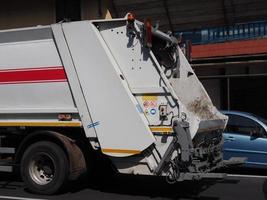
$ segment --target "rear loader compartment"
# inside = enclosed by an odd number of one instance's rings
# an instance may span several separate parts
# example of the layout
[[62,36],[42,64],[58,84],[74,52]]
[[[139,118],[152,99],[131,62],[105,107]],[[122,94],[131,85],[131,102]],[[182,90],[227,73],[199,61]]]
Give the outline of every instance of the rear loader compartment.
[[[85,162],[88,158],[87,150],[94,151],[105,155],[119,173],[166,176],[169,182],[197,179],[204,177],[222,177],[218,174],[209,174],[215,169],[223,166],[221,150],[222,140],[222,132],[228,119],[216,109],[179,47],[177,39],[154,28],[148,20],[144,23],[135,20],[131,14],[127,14],[125,18],[106,20],[85,21],[54,24],[49,26],[0,31],[0,146],[0,154],[2,159],[0,171],[12,171],[13,166],[20,166],[24,179],[31,191],[44,194],[52,194],[61,188],[52,189],[54,184],[63,186],[67,179],[77,177],[85,168]],[[56,168],[63,164],[66,172],[58,174]],[[37,151],[36,143],[40,145],[44,151]],[[47,148],[52,142],[53,150]],[[31,157],[25,158],[24,152]],[[65,158],[60,163],[60,157]]]

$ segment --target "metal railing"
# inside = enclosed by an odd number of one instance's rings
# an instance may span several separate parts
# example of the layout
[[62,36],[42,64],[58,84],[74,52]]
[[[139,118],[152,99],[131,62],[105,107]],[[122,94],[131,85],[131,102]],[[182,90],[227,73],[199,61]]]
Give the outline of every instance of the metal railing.
[[237,25],[219,27],[213,28],[208,28],[200,30],[189,31],[179,32],[176,33],[177,37],[180,33],[182,33],[182,37],[184,41],[187,40],[191,40],[193,45],[194,44],[198,44],[217,43],[221,42],[237,40],[241,40],[255,38],[260,38],[267,37],[267,21],[262,21],[258,22],[246,23],[235,24]]

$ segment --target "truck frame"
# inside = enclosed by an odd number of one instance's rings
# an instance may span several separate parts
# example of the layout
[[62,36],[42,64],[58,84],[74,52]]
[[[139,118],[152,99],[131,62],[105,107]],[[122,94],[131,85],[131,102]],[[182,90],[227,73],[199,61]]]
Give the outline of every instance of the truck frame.
[[170,183],[178,181],[200,179],[204,177],[223,177],[211,171],[224,166],[221,152],[222,142],[222,132],[227,122],[227,117],[221,114],[213,105],[208,95],[179,47],[177,39],[170,34],[163,33],[151,25],[149,20],[143,23],[135,20],[132,14],[127,14],[125,18],[61,23],[51,25],[0,31],[0,40],[0,171],[10,172],[19,167],[23,180],[31,192],[43,194],[54,194],[70,179],[75,179],[86,170],[86,161],[93,151],[105,156],[119,173],[165,176]]

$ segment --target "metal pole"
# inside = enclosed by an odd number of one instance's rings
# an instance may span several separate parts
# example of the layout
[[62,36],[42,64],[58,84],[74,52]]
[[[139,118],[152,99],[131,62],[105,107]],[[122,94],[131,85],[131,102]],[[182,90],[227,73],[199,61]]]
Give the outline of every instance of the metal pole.
[[227,110],[230,110],[230,78],[227,78]]

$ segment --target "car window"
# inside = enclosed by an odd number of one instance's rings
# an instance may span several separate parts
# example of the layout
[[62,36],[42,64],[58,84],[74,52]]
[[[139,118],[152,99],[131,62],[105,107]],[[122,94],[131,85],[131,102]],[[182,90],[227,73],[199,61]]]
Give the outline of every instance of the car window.
[[253,116],[262,122],[267,125],[267,119],[261,117],[254,114],[252,114]]
[[261,125],[251,119],[241,116],[229,114],[228,117],[229,117],[227,126],[225,131],[228,132],[242,134],[247,135],[251,135],[251,133],[254,133],[261,132],[263,135],[265,131],[264,130],[261,126]]

